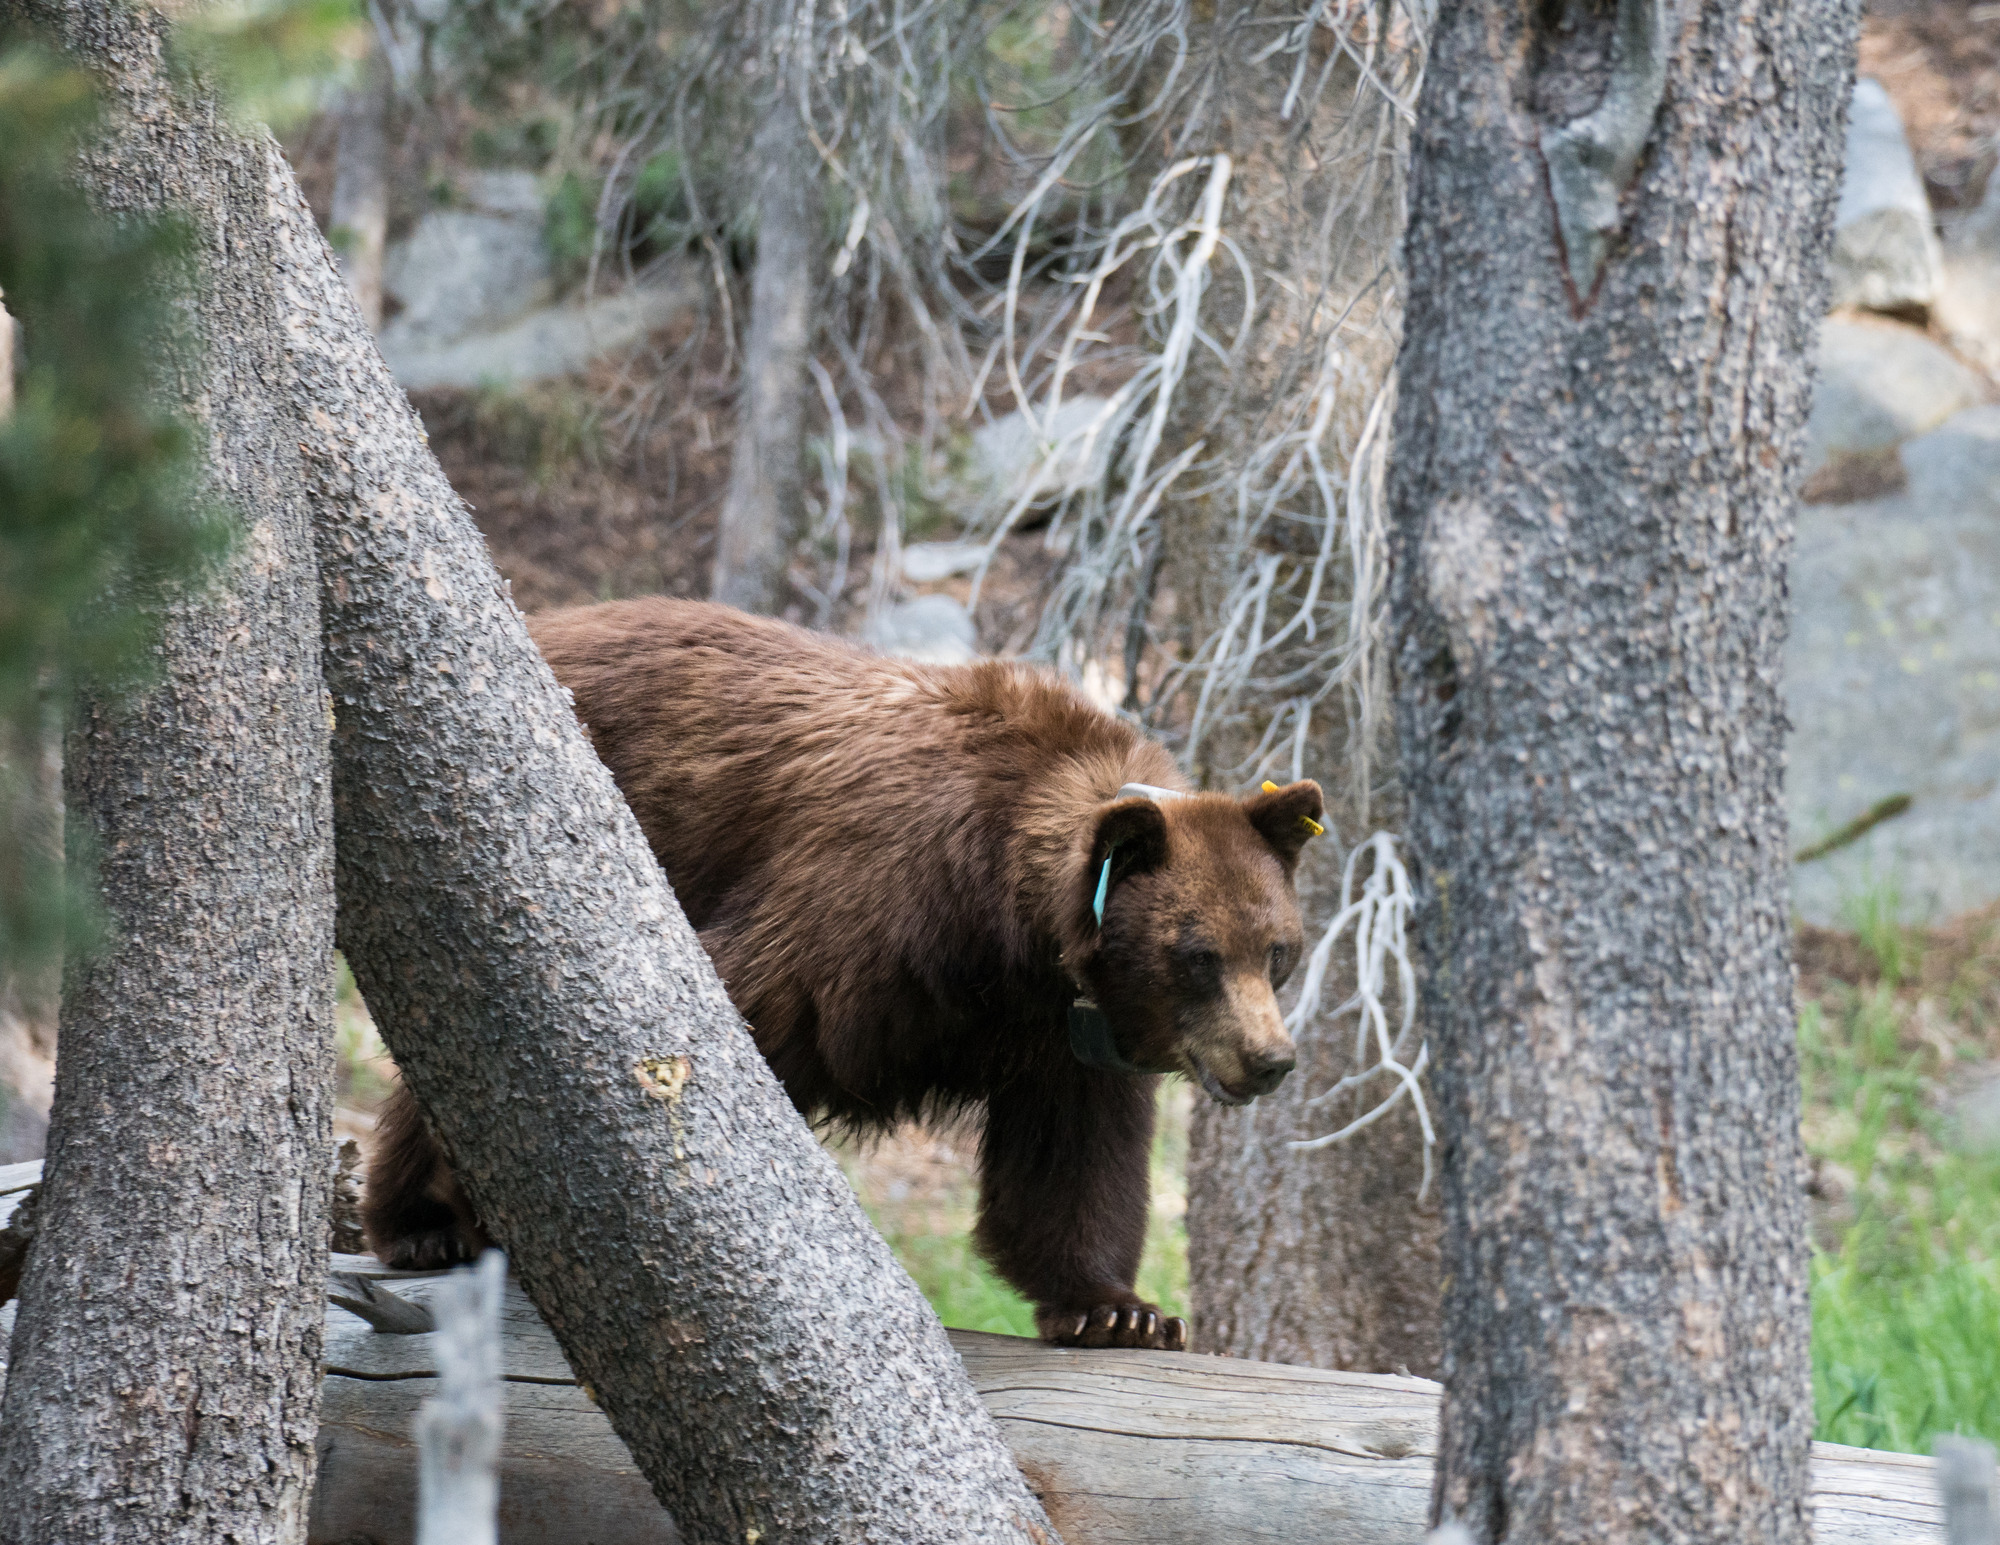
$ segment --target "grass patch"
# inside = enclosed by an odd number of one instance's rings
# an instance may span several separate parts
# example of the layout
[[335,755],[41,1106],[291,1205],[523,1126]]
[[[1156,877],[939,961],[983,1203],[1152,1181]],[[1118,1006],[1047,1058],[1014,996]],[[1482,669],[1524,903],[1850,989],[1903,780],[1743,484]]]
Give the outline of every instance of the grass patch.
[[[908,1143],[889,1153],[889,1143],[875,1150],[839,1148],[838,1155],[869,1215],[947,1327],[1021,1336],[1034,1336],[1033,1308],[976,1256],[969,1238],[976,1207],[976,1179],[968,1159],[974,1145],[966,1140],[963,1155],[953,1146],[927,1156],[932,1175],[923,1175],[925,1159],[911,1159]],[[1186,1315],[1188,1278],[1184,1206],[1188,1090],[1176,1081],[1163,1087],[1152,1162],[1153,1207],[1136,1290],[1170,1314]]]
[[1938,1262],[1933,1270],[1901,1281],[1868,1275],[1856,1262],[1822,1254],[1815,1259],[1813,1274],[1813,1374],[1818,1438],[1872,1448],[1928,1453],[1938,1433],[1962,1433],[2000,1440],[2000,1287],[1991,1264],[1960,1255]]
[[1807,1150],[1813,1169],[1812,1364],[1819,1438],[1870,1447],[1927,1453],[1940,1433],[1966,1433],[2000,1442],[2000,1154],[1986,1138],[1968,1135],[1957,1109],[1974,1067],[1998,1054],[1995,933],[2000,913],[1977,914],[1927,934],[1900,924],[1897,897],[1885,890],[1861,898],[1848,912],[1851,934],[1802,928],[1799,1041]]

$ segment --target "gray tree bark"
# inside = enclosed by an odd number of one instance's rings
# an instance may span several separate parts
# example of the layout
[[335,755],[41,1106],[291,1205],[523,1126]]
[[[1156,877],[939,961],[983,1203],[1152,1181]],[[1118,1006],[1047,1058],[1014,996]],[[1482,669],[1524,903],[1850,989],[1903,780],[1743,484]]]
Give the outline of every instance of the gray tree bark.
[[768,83],[751,152],[756,174],[757,245],[730,481],[718,527],[711,593],[714,599],[756,614],[775,614],[788,593],[787,572],[792,548],[804,532],[804,435],[820,231],[819,158],[807,135],[793,87],[796,71],[804,67],[803,19],[812,8],[778,0],[765,8],[772,47]]
[[1407,253],[1409,299],[1392,490],[1397,691],[1442,1135],[1445,1230],[1444,1405],[1434,1509],[1484,1541],[1805,1541],[1811,1432],[1806,1241],[1789,943],[1781,681],[1788,548],[1859,7],[1644,0],[1567,11],[1473,0],[1442,9],[1417,126]]
[[[1379,1083],[1336,1105],[1308,1109],[1305,1103],[1356,1070],[1353,1020],[1321,1013],[1298,1030],[1298,1067],[1277,1091],[1239,1109],[1197,1099],[1190,1130],[1187,1221],[1194,1346],[1201,1351],[1328,1368],[1434,1375],[1438,1356],[1438,1211],[1435,1192],[1420,1205],[1422,1131],[1406,1107],[1344,1144],[1304,1153],[1288,1145],[1335,1129],[1387,1092]],[[1297,123],[1280,116],[1295,60],[1269,51],[1279,10],[1261,0],[1236,0],[1203,13],[1189,40],[1188,76],[1208,79],[1207,114],[1196,126],[1174,125],[1173,156],[1226,151],[1236,163],[1224,225],[1260,275],[1296,272],[1299,222],[1288,204],[1296,185]],[[1232,471],[1270,429],[1267,414],[1296,362],[1282,357],[1282,342],[1298,337],[1306,306],[1342,309],[1315,286],[1261,285],[1262,308],[1300,308],[1254,336],[1279,348],[1227,362],[1196,349],[1175,410],[1171,451],[1201,439],[1218,466]],[[1349,775],[1352,730],[1338,701],[1323,705],[1305,771],[1327,788],[1329,837],[1308,845],[1298,879],[1311,943],[1336,911],[1345,846],[1398,819],[1385,750],[1376,755],[1378,792],[1365,819]],[[1220,628],[1229,602],[1214,556],[1237,518],[1232,485],[1206,497],[1169,499],[1164,507],[1165,573],[1191,642]],[[1354,208],[1337,235],[1367,256],[1342,277],[1373,279],[1373,265],[1392,256],[1395,231],[1394,183],[1365,167],[1355,173]],[[1219,261],[1207,314],[1235,322],[1243,301],[1234,265]],[[1322,999],[1328,1009],[1346,1000],[1354,985],[1351,937],[1342,946]],[[1203,780],[1250,749],[1242,737],[1222,737],[1210,745]],[[1137,95],[1150,98],[1163,84],[1176,43],[1167,42]],[[1356,95],[1351,78],[1331,88],[1334,99]],[[1150,174],[1161,151],[1139,156]]]
[[320,679],[318,589],[295,421],[269,385],[286,373],[285,318],[271,278],[279,256],[270,217],[277,147],[242,141],[213,113],[172,107],[157,63],[164,24],[139,7],[49,3],[26,9],[104,73],[116,112],[86,174],[111,209],[182,212],[197,233],[192,312],[210,323],[174,387],[203,429],[206,491],[242,512],[246,537],[220,581],[169,615],[151,688],[123,705],[82,704],[64,758],[69,824],[92,837],[112,936],[97,953],[69,964],[48,1158],[35,1245],[28,1255],[0,1426],[0,1541],[21,1545],[67,1542],[302,1542],[312,1488],[327,1258],[326,1157],[331,1138],[333,885],[327,699]]
[[358,79],[342,96],[337,110],[338,138],[335,179],[329,218],[329,236],[344,278],[369,331],[379,332],[383,317],[383,268],[388,212],[388,116],[391,99],[390,65],[378,43],[371,47]]

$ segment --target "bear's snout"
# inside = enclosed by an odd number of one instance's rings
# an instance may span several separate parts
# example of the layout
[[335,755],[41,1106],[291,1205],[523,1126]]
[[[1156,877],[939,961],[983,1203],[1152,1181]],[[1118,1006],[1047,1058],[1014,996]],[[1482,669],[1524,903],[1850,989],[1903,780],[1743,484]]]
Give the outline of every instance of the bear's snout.
[[1296,1052],[1268,982],[1245,974],[1231,979],[1221,998],[1191,1023],[1185,1021],[1181,1052],[1188,1070],[1214,1100],[1225,1105],[1243,1105],[1276,1089],[1296,1064]]
[[1282,1051],[1255,1051],[1244,1059],[1245,1078],[1255,1097],[1259,1097],[1276,1089],[1295,1066],[1297,1056],[1288,1048]]

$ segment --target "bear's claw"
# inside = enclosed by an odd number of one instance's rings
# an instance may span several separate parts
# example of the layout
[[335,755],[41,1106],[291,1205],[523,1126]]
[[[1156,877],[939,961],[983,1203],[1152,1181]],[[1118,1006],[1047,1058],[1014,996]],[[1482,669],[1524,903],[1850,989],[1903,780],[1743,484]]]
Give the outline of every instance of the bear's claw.
[[443,1229],[407,1235],[378,1245],[375,1254],[389,1269],[423,1271],[443,1269],[473,1260],[477,1254],[456,1229]]
[[1109,1347],[1185,1351],[1188,1344],[1188,1327],[1184,1318],[1162,1315],[1154,1306],[1142,1303],[1104,1304],[1091,1309],[1045,1309],[1036,1316],[1043,1338],[1053,1344],[1091,1348]]

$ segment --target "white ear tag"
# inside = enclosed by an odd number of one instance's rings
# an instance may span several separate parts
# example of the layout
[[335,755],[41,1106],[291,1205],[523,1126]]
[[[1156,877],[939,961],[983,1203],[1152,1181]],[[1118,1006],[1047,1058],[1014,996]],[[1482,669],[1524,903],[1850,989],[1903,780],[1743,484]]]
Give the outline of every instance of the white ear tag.
[[1141,783],[1126,783],[1119,788],[1116,798],[1121,799],[1136,797],[1146,798],[1156,803],[1187,797],[1183,791]]

